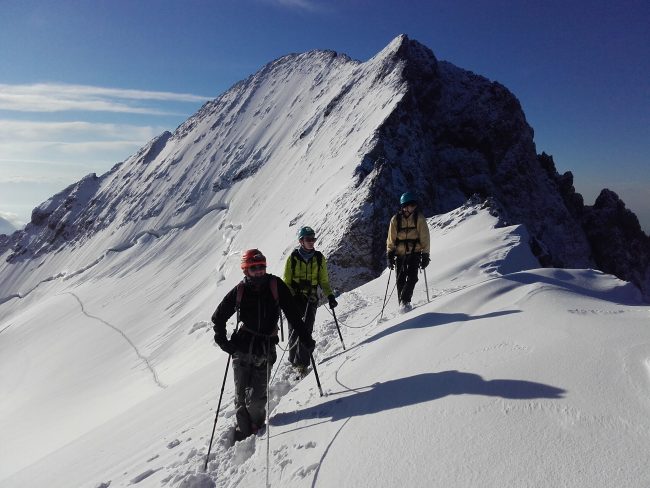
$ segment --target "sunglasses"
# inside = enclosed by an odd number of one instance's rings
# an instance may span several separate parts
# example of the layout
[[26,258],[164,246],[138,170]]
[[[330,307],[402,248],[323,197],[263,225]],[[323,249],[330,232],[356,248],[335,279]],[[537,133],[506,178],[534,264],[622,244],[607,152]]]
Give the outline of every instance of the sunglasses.
[[253,271],[253,272],[265,270],[266,269],[266,265],[254,265],[249,267],[249,271]]
[[316,242],[317,238],[313,237],[303,237],[304,241],[309,242]]

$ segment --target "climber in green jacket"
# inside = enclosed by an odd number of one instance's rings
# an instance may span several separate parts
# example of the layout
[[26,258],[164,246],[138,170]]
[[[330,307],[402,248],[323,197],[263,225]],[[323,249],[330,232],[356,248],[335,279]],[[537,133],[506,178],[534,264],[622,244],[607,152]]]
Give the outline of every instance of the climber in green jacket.
[[[298,234],[299,245],[287,259],[285,267],[284,280],[292,292],[296,305],[303,314],[303,319],[307,330],[312,334],[318,303],[318,286],[326,297],[327,296],[330,308],[335,308],[337,304],[334,294],[330,286],[326,260],[322,253],[314,249],[316,240],[315,232],[311,227],[305,226],[300,229]],[[289,361],[301,374],[305,373],[310,361],[310,353],[300,342],[296,342],[294,337],[289,354]]]

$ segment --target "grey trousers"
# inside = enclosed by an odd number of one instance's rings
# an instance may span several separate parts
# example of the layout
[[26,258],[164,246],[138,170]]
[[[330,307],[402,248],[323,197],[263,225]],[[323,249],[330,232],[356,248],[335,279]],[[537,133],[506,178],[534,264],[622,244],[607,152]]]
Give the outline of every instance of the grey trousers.
[[235,403],[237,424],[243,435],[248,436],[265,423],[267,395],[267,386],[268,376],[276,359],[275,347],[273,347],[267,362],[267,358],[238,352],[233,355],[233,368],[235,387]]

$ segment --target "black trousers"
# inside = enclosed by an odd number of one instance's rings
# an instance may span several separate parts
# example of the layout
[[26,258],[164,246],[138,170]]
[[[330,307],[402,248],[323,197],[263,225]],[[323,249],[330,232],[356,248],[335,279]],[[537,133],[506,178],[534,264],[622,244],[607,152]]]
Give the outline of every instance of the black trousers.
[[[303,318],[307,331],[311,335],[313,331],[318,301],[302,294],[298,293],[294,297],[295,303],[299,310],[304,314]],[[295,366],[309,366],[310,362],[310,353],[302,344],[294,334],[291,346],[296,345],[290,348],[289,355],[289,362]],[[289,324],[289,333],[293,330]]]
[[276,359],[275,346],[271,345],[271,350],[268,356],[259,356],[241,352],[236,352],[232,359],[235,388],[235,403],[237,424],[243,435],[248,436],[252,434],[255,428],[258,428],[265,424],[267,395],[268,395],[267,386],[268,376]]
[[418,280],[418,274],[421,257],[420,253],[413,253],[396,257],[396,265],[397,285],[399,304],[410,303],[413,293],[415,285]]

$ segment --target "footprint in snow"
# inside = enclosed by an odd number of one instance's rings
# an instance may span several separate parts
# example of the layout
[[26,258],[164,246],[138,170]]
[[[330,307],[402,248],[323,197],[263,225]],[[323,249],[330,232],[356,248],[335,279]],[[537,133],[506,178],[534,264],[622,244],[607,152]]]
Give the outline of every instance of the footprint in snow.
[[294,473],[294,477],[305,478],[309,476],[314,471],[319,467],[318,463],[315,463],[310,465],[299,469]]
[[304,449],[302,448],[308,449],[315,448],[317,444],[313,441],[311,441],[305,444],[299,444],[295,446],[297,450],[298,449]]
[[156,469],[150,469],[142,473],[131,480],[129,484],[135,484],[139,483],[145,479],[152,475],[160,469],[160,468]]
[[167,444],[167,448],[170,449],[171,449],[180,445],[181,441],[177,439],[174,440]]

